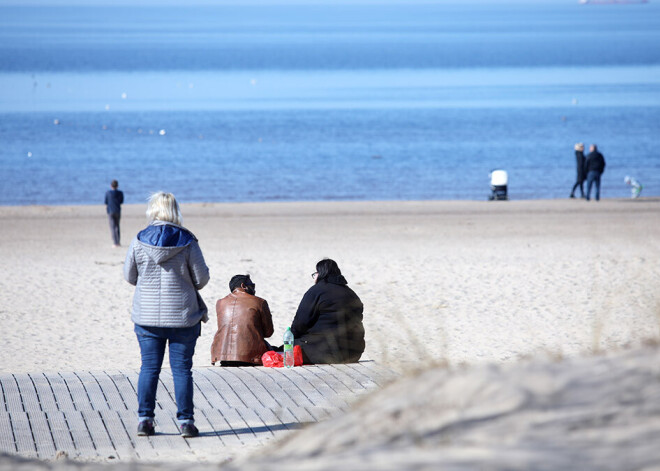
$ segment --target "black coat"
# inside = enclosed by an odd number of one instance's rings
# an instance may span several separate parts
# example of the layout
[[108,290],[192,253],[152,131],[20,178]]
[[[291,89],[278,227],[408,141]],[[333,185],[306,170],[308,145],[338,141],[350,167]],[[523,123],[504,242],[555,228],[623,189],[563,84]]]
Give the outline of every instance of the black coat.
[[577,173],[577,181],[582,182],[586,179],[585,164],[585,159],[583,151],[577,150],[575,152],[576,159]]
[[597,151],[593,151],[587,156],[585,166],[585,175],[592,171],[602,174],[605,168],[605,161],[603,155]]
[[292,324],[291,329],[295,339],[295,344],[302,347],[304,359],[306,364],[325,363],[344,363],[357,362],[365,348],[363,320],[363,304],[353,290],[349,288],[343,276],[338,276],[319,281],[306,292],[301,301]]

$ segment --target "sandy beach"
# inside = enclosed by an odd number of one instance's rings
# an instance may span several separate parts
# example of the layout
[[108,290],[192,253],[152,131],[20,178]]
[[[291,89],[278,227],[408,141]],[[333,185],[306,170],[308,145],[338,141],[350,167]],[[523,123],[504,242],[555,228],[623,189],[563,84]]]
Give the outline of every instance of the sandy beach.
[[[197,366],[210,364],[209,348],[216,327],[214,302],[228,292],[227,282],[233,274],[250,272],[257,285],[257,294],[268,300],[274,317],[275,333],[270,340],[278,344],[309,284],[316,261],[326,256],[335,259],[364,303],[367,346],[364,357],[398,368],[417,368],[436,363],[449,365],[510,362],[529,356],[545,355],[561,357],[633,344],[660,335],[660,202],[656,199],[591,201],[571,200],[488,202],[336,202],[239,204],[182,204],[184,224],[197,235],[211,272],[211,283],[200,292],[212,311],[198,344],[194,360]],[[134,288],[123,280],[122,267],[128,243],[145,224],[144,205],[127,205],[122,218],[122,248],[113,248],[103,206],[45,207],[0,207],[0,228],[5,268],[1,277],[0,324],[6,335],[0,356],[0,372],[80,370],[139,367],[139,353],[129,313]]]
[[[319,259],[333,257],[364,303],[367,347],[364,357],[405,373],[402,380],[358,403],[354,412],[300,432],[286,448],[271,447],[251,458],[252,450],[232,450],[238,469],[260,469],[266,463],[298,462],[305,469],[328,469],[339,464],[355,469],[396,469],[413,464],[430,469],[440,465],[466,470],[485,465],[495,469],[560,469],[580,459],[584,469],[621,469],[632,462],[624,452],[634,444],[636,466],[660,463],[653,440],[659,435],[657,413],[657,346],[646,350],[640,346],[660,339],[660,199],[645,200],[466,202],[366,202],[251,204],[183,204],[184,224],[197,235],[213,278],[202,294],[209,307],[226,294],[231,275],[249,272],[273,311],[276,344],[291,320]],[[0,352],[0,371],[11,373],[139,368],[139,352],[129,315],[133,289],[122,277],[123,262],[130,239],[145,226],[144,205],[124,206],[122,248],[113,248],[103,206],[0,208],[0,227],[5,269],[0,279],[3,294],[0,310],[5,346]],[[216,324],[213,311],[195,350],[195,366],[210,365],[209,351]],[[1,469],[34,469],[38,463],[0,456]],[[68,463],[41,464],[39,469],[70,469]],[[189,469],[190,463],[172,463],[168,469]]]

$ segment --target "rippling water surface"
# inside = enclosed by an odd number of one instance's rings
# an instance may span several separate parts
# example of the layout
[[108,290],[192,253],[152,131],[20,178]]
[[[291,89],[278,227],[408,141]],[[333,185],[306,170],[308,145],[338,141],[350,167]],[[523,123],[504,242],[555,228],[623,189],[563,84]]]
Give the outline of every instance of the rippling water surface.
[[304,5],[291,4],[191,6],[73,6],[43,7],[0,6],[0,204],[99,204],[111,178],[117,178],[129,202],[143,202],[149,192],[161,189],[174,192],[183,201],[485,199],[488,194],[488,172],[495,167],[509,171],[512,199],[567,197],[574,179],[574,142],[598,143],[608,163],[603,183],[603,197],[628,196],[622,177],[632,174],[644,183],[644,195],[660,195],[660,7],[653,3],[641,5],[580,5],[576,3],[396,3],[354,5],[317,2]]

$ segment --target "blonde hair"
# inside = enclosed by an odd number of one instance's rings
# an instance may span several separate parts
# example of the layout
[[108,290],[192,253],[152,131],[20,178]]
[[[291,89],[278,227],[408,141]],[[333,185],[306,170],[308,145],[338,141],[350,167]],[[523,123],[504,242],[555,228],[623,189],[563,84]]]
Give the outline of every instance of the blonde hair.
[[579,151],[583,151],[584,149],[584,144],[582,143],[579,143],[575,144],[575,150]]
[[156,220],[173,223],[178,225],[182,225],[182,218],[178,204],[173,194],[162,192],[153,193],[149,198],[146,215],[150,223]]

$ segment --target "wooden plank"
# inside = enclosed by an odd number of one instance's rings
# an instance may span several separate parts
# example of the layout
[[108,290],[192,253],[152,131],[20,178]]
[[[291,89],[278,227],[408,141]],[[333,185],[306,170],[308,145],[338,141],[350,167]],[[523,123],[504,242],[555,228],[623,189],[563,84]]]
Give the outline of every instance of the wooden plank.
[[2,375],[2,387],[4,392],[6,412],[25,412],[17,382],[16,381],[13,375]]
[[[172,382],[171,375],[165,375],[161,371],[157,388],[155,406],[154,412],[157,417],[160,411],[176,411],[176,405],[174,400],[173,385],[171,395],[166,385],[163,381],[170,383]],[[127,376],[127,379],[135,393],[135,410],[137,414],[138,406],[137,392],[139,377],[139,373],[134,376]]]
[[99,411],[93,410],[83,410],[81,412],[88,431],[92,438],[97,454],[106,459],[112,456],[116,458],[120,458],[119,454],[114,445],[111,438],[108,433]]
[[211,409],[195,409],[195,424],[198,428],[200,432],[199,438],[187,440],[188,444],[195,454],[207,454],[217,452],[218,448],[223,447],[224,445],[220,437],[215,431],[215,426],[208,417],[206,411]]
[[[265,440],[264,436],[273,437],[274,435],[270,429],[255,411],[253,408],[243,408],[236,411],[242,416],[242,417],[254,435],[254,437],[260,440]],[[249,435],[248,436],[248,440],[255,441]]]
[[294,415],[288,407],[279,407],[268,410],[286,429],[298,429],[301,427],[301,423],[299,419]]
[[110,371],[106,371],[105,374],[114,385],[116,388],[123,402],[128,410],[137,412],[138,408],[137,395],[136,389],[134,389],[129,377],[137,377],[137,373],[126,373]]
[[39,402],[41,406],[41,410],[48,411],[54,411],[58,409],[58,406],[54,394],[48,381],[42,373],[28,375],[34,387],[38,397]]
[[[168,457],[172,450],[187,449],[189,448],[180,437],[180,432],[175,420],[175,415],[168,411],[158,410],[154,422],[156,435],[149,437],[137,437],[137,416],[132,420],[126,422],[129,433],[135,433],[137,443],[138,442],[149,442],[153,448],[158,457],[161,453]],[[130,431],[135,429],[135,432]]]
[[74,457],[76,454],[76,445],[71,434],[63,412],[55,410],[46,412],[46,417],[50,426],[50,430],[53,438],[55,447],[57,451],[66,451],[70,457]]
[[109,410],[109,404],[105,393],[101,388],[94,376],[88,372],[75,372],[74,374],[78,379],[82,385],[89,399],[91,405],[94,410]]
[[[328,366],[333,369],[336,376],[339,379],[356,395],[368,390],[368,381],[365,381],[364,375],[356,372],[346,364],[334,364]],[[371,387],[376,387],[375,383],[372,382]]]
[[[116,413],[117,417],[129,438],[133,442],[135,455],[137,459],[153,460],[158,457],[158,453],[155,448],[153,443],[154,437],[137,437],[137,430],[138,420],[136,412],[123,409],[119,411],[111,411]],[[108,414],[111,412],[102,412],[102,414]]]
[[244,443],[222,413],[220,409],[214,408],[202,409],[196,412],[196,416],[198,413],[203,415],[211,425],[211,433],[216,435],[224,446],[234,446],[243,445]]
[[214,407],[214,405],[209,397],[210,396],[214,398],[217,396],[217,392],[209,385],[207,380],[198,372],[196,372],[193,377],[193,397],[195,408],[207,408]]
[[242,384],[244,389],[255,398],[258,404],[268,408],[280,405],[259,380],[259,376],[255,375],[256,371],[252,371],[257,367],[242,367],[238,368],[227,368],[227,372],[237,378]]
[[82,414],[80,411],[66,411],[63,414],[77,451],[80,456],[91,457],[100,456],[96,450],[96,446],[92,439],[90,432]]
[[136,442],[137,440],[136,429],[133,430],[133,435],[130,435],[126,427],[117,412],[113,410],[103,410],[98,411],[109,436],[115,449],[122,459],[133,459],[137,458],[136,451]]
[[243,444],[247,443],[246,436],[252,433],[248,424],[246,423],[241,414],[238,413],[238,408],[231,407],[219,410],[220,414],[221,414],[225,421],[234,432],[240,439]]
[[90,377],[94,379],[100,388],[106,400],[106,403],[109,409],[117,411],[129,409],[121,394],[115,382],[104,372],[89,372]]
[[40,411],[41,409],[40,403],[34,386],[30,378],[27,374],[12,374],[17,385],[20,397],[24,410],[28,412],[33,411]]
[[176,440],[170,440],[170,446],[179,446],[180,442],[178,438],[180,435],[180,428],[176,416],[176,410],[172,411],[158,411],[155,418],[155,422],[157,427],[157,433],[169,436],[168,438],[176,437]]
[[364,363],[348,363],[346,366],[360,373],[370,381],[370,385],[373,384],[380,389],[387,384],[398,375],[393,372],[374,362],[366,362]]
[[43,411],[32,410],[27,413],[28,420],[32,431],[32,435],[35,443],[38,455],[42,459],[54,459],[56,450],[54,441],[46,415]]
[[[276,409],[278,405],[279,407],[292,406],[300,406],[304,405],[296,401],[301,397],[297,394],[293,397],[284,389],[283,389],[281,381],[277,381],[283,377],[277,373],[274,368],[257,367],[253,369],[253,371],[255,378],[268,392],[273,398],[277,405],[271,408]],[[295,386],[292,387],[299,392]],[[303,403],[307,403],[306,399]],[[287,379],[287,386],[289,386]]]
[[337,371],[329,365],[326,367],[314,369],[310,369],[310,373],[318,377],[319,380],[322,381],[330,387],[333,395],[351,395],[352,391],[341,379],[337,374]]
[[259,407],[263,406],[261,399],[256,396],[253,391],[246,387],[245,383],[233,372],[234,368],[221,368],[220,372],[222,377],[226,382],[234,393],[239,397],[246,407]]
[[[351,394],[347,388],[330,373],[332,370],[324,365],[319,367],[309,368],[304,371],[304,375],[324,399],[325,405],[329,405],[344,410],[348,408],[348,404],[345,398]],[[334,387],[341,388],[346,391],[343,398]]]
[[275,414],[273,410],[268,408],[261,408],[254,411],[272,434],[277,437],[282,431],[291,430],[298,428],[297,426],[293,426],[288,423],[284,423],[277,414]]
[[246,407],[245,402],[237,394],[221,373],[216,368],[206,370],[209,379],[218,392],[222,391],[222,395],[226,402],[230,408],[241,407]]
[[221,412],[234,431],[241,439],[244,444],[253,444],[256,437],[256,434],[250,424],[245,419],[245,414],[240,412],[239,410],[245,411],[247,408],[241,407],[243,408],[233,408],[229,410],[223,410]]
[[[234,391],[248,406],[236,407],[235,411],[246,424],[247,428],[241,428],[237,430],[248,442],[252,441],[247,430],[251,430],[260,442],[274,436],[276,431],[289,429],[294,417],[289,411],[286,423],[281,421],[273,409],[282,410],[282,402],[290,402],[282,392],[278,384],[267,374],[263,373],[264,367],[246,367],[242,368],[221,368],[215,369],[214,373],[224,378]],[[283,397],[284,401],[278,401],[272,391],[273,389],[280,392],[279,396]],[[262,379],[266,380],[267,387],[262,384]],[[237,421],[234,426],[239,426]],[[224,411],[228,416],[229,412]]]
[[14,436],[12,429],[11,419],[9,413],[3,410],[4,411],[0,411],[0,452],[12,454],[18,451],[15,443]]
[[56,373],[42,373],[48,383],[52,391],[58,410],[67,412],[76,410],[72,397],[64,379]]
[[294,407],[287,407],[288,412],[295,418],[295,422],[299,424],[304,424],[313,423],[317,421],[312,414],[308,411],[306,407],[296,406]]
[[363,368],[367,371],[364,374],[368,376],[376,383],[380,389],[402,375],[390,369],[373,361],[362,361],[356,364],[348,364],[354,369],[359,370]]
[[316,388],[316,385],[310,380],[312,375],[307,370],[315,367],[311,366],[307,367],[296,367],[288,369],[282,368],[277,369],[280,374],[285,378],[287,378],[300,389],[311,405],[322,405],[324,401],[323,397]]
[[7,399],[3,383],[3,379],[7,377],[7,375],[0,375],[0,397],[2,404],[0,411],[7,412],[8,412],[8,408]]
[[84,411],[89,411],[93,409],[90,399],[82,383],[76,374],[72,372],[60,372],[59,375],[64,381],[69,391],[71,399],[74,403],[75,410]]
[[315,422],[320,422],[327,419],[334,414],[338,413],[336,408],[317,406],[310,406],[305,408],[313,417]]
[[9,414],[17,451],[17,453],[27,457],[37,457],[38,455],[35,443],[28,418],[27,413],[20,411],[11,411]]
[[206,401],[211,407],[220,408],[230,407],[228,402],[224,397],[221,390],[217,388],[213,381],[217,381],[216,375],[210,375],[208,369],[199,369],[195,377],[195,384],[198,389],[204,396]]
[[302,386],[297,383],[298,375],[289,375],[289,370],[282,372],[283,368],[271,368],[268,372],[283,395],[289,397],[288,406],[293,407],[301,407],[313,403],[306,391],[306,386]]

